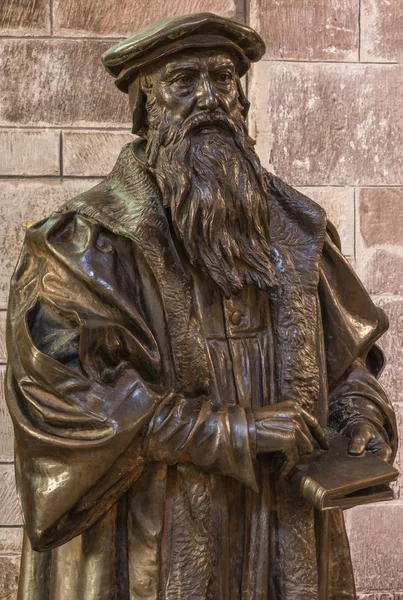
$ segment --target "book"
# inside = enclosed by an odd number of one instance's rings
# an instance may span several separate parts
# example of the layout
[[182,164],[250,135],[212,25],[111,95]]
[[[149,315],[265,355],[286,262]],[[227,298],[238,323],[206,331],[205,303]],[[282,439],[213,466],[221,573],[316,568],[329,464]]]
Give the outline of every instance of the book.
[[316,450],[311,454],[304,457],[289,478],[291,485],[309,502],[317,509],[321,511],[337,508],[345,509],[364,504],[389,500],[393,499],[393,490],[388,486],[399,474],[398,470],[374,454],[368,453],[358,456],[353,456],[348,453],[349,438],[341,435],[328,427],[325,432],[329,443],[329,450]]

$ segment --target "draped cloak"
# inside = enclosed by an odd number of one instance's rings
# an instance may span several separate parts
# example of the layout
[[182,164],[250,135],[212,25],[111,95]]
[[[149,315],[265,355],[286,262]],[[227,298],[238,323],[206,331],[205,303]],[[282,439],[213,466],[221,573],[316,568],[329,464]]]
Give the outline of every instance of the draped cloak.
[[342,430],[351,420],[369,420],[379,429],[396,450],[396,426],[393,411],[377,379],[383,360],[375,342],[388,326],[384,313],[375,306],[340,251],[338,236],[319,206],[269,173],[265,173],[271,232],[271,256],[280,284],[276,290],[257,291],[252,285],[226,300],[208,277],[190,266],[173,234],[155,180],[144,166],[142,142],[125,145],[113,171],[103,182],[69,202],[57,213],[29,228],[11,286],[8,328],[7,402],[15,427],[17,484],[25,529],[18,600],[316,600],[318,596],[318,563],[325,563],[328,574],[328,600],[355,599],[348,543],[341,511],[332,511],[328,527],[329,546],[322,550],[312,508],[299,499],[286,482],[279,483],[271,457],[257,454],[252,408],[288,399],[297,400],[325,423]]

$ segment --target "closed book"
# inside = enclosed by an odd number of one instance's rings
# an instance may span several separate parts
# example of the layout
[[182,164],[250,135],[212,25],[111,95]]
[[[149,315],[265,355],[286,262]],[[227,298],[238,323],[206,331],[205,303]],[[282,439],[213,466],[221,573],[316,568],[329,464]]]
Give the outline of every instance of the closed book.
[[394,467],[384,461],[374,454],[367,452],[359,456],[350,455],[348,451],[349,439],[330,429],[326,429],[329,446],[328,451],[316,450],[310,455],[303,458],[290,478],[290,482],[303,497],[317,509],[322,511],[337,508],[350,508],[358,505],[393,499],[393,491],[388,485],[396,479],[399,473]]

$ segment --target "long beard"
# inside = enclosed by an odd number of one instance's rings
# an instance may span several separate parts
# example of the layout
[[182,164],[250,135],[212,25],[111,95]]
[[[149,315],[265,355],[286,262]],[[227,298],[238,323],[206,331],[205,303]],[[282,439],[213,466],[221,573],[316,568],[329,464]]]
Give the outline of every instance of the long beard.
[[[200,113],[174,125],[169,122],[165,113],[159,113],[154,105],[149,105],[149,129],[146,154],[148,165],[154,172],[163,196],[164,205],[170,208],[172,221],[176,234],[182,242],[192,265],[198,264],[219,286],[227,298],[238,292],[246,285],[253,284],[262,290],[277,286],[276,276],[270,260],[270,245],[268,199],[264,186],[260,163],[246,130],[246,125],[242,115],[230,119],[222,110],[214,113]],[[219,130],[203,130],[203,126],[217,126]]]

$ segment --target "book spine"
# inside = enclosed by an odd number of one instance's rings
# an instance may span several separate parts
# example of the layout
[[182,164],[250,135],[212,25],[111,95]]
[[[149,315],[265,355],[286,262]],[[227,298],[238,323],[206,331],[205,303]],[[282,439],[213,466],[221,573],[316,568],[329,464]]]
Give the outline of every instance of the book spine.
[[293,486],[304,499],[311,504],[318,510],[324,510],[326,490],[309,477],[296,470],[292,477],[292,482]]

